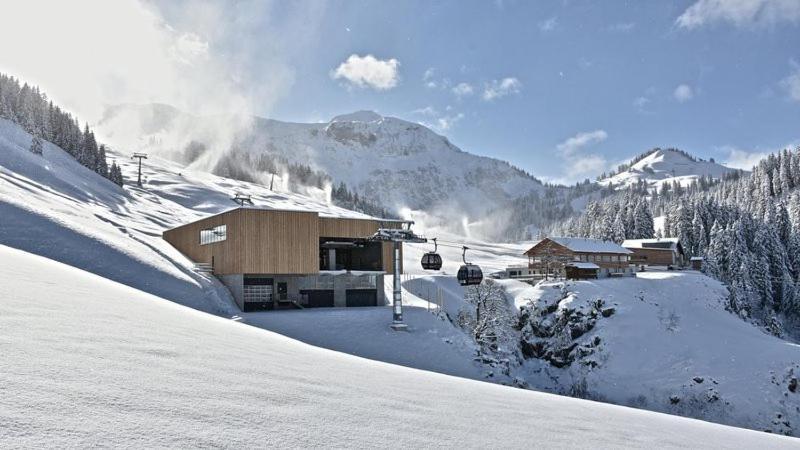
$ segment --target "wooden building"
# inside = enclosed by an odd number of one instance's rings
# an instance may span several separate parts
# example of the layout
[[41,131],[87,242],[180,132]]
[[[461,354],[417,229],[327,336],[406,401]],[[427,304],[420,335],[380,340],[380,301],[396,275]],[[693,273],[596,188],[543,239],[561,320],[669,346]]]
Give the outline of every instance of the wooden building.
[[613,242],[587,238],[559,237],[549,237],[541,240],[523,254],[529,258],[528,266],[532,275],[543,278],[559,278],[571,275],[583,278],[598,278],[612,276],[632,276],[634,272],[629,259],[632,252]]
[[623,242],[622,246],[633,252],[631,259],[632,264],[648,266],[682,267],[686,265],[686,256],[678,238],[655,238],[651,239],[630,239]]
[[209,265],[212,271],[230,290],[240,308],[245,312],[282,307],[359,306],[373,306],[386,304],[383,286],[383,273],[393,272],[392,243],[367,240],[380,228],[401,228],[403,221],[322,215],[318,212],[240,207],[163,232],[163,238],[195,263]]

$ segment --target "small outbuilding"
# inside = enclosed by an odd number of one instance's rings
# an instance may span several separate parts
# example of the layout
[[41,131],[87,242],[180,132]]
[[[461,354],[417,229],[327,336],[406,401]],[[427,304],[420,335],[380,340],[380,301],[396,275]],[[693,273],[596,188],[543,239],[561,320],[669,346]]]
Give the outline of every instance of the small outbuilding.
[[597,264],[589,262],[572,262],[565,265],[565,270],[566,278],[571,280],[592,279],[597,279],[600,267]]
[[693,270],[702,270],[704,258],[699,256],[694,256],[690,258],[690,260],[691,266]]

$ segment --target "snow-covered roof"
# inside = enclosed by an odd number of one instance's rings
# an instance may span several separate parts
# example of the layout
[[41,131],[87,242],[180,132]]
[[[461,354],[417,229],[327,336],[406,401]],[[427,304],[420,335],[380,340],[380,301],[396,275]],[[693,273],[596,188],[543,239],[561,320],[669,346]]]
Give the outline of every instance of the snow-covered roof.
[[692,261],[703,261],[704,259],[703,257],[699,256],[694,256],[689,259]]
[[[550,237],[544,239],[549,239],[569,249],[574,252],[597,253],[604,253],[627,254],[633,253],[631,251],[611,241],[607,241],[598,239],[570,237]],[[538,242],[534,247],[539,244]]]
[[571,262],[573,263],[568,263],[567,266],[569,266],[581,269],[599,269],[599,266],[594,263],[588,262]]
[[[679,242],[679,238],[653,238],[651,239],[628,239],[622,242],[622,246],[626,248],[636,248],[638,249],[643,248],[659,250],[672,250],[676,249]],[[667,246],[662,244],[670,244]]]

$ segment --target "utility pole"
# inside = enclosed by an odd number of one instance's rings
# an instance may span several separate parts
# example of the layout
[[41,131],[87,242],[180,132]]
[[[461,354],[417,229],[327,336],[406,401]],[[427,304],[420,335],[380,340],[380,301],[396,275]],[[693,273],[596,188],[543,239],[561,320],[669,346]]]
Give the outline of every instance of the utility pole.
[[402,242],[417,243],[426,243],[428,240],[413,233],[410,228],[414,221],[408,221],[403,223],[401,228],[381,228],[369,239],[376,241],[385,241],[392,242],[393,246],[393,318],[390,328],[397,331],[403,331],[407,330],[407,325],[403,322],[402,303],[402,292],[400,268],[401,264],[400,255],[400,247]]
[[138,176],[137,183],[139,187],[142,187],[142,178],[141,174],[142,166],[142,159],[147,159],[148,157],[146,153],[138,153],[138,152],[133,154],[132,159],[136,158],[139,160],[138,163]]

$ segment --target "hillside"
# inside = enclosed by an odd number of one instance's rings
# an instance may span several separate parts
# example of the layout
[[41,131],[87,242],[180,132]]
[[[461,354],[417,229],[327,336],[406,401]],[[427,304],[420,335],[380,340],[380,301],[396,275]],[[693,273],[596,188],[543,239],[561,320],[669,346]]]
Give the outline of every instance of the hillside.
[[697,181],[702,177],[709,177],[715,179],[721,179],[727,174],[734,173],[737,169],[732,169],[712,161],[706,161],[690,157],[686,153],[671,149],[657,149],[634,159],[633,164],[616,174],[599,180],[598,183],[605,186],[610,185],[624,188],[643,182],[650,188],[657,188],[666,183],[671,184],[675,182],[685,187]]
[[613,447],[665,448],[674,447],[795,447],[797,440],[644,411],[482,383],[375,362],[317,348],[233,321],[210,316],[48,259],[0,246],[0,321],[5,369],[0,372],[0,411],[5,423],[0,443],[4,447],[79,447],[102,446],[147,447],[262,447],[363,446],[372,448],[423,447],[435,442],[453,446],[521,448],[535,446],[582,448]]
[[323,201],[300,195],[273,192],[262,186],[219,177],[205,173],[188,171],[183,166],[153,157],[144,162],[145,188],[135,186],[137,163],[126,155],[110,152],[108,157],[119,164],[129,184],[123,189],[83,166],[63,150],[45,141],[41,157],[28,151],[32,136],[13,123],[0,119],[0,243],[45,256],[200,310],[229,316],[238,312],[227,292],[213,277],[193,271],[192,263],[160,237],[164,230],[236,206],[230,199],[235,192],[247,192],[256,204],[267,207],[321,211],[328,215],[366,217],[361,214],[332,206]]
[[[252,158],[270,154],[278,165],[303,164],[329,175],[335,184],[343,182],[353,191],[396,212],[406,209],[423,210],[438,217],[479,218],[496,205],[532,192],[540,192],[543,186],[538,180],[502,161],[465,152],[451,143],[444,137],[419,124],[366,111],[338,116],[326,123],[290,123],[260,118],[230,117],[196,117],[165,105],[120,105],[108,109],[98,127],[104,139],[121,148],[152,151],[175,160],[186,158],[185,148],[190,142],[201,143],[207,151],[192,155],[193,167],[214,169],[221,160],[237,161],[244,152]],[[286,168],[277,167],[278,175],[282,175]]]

